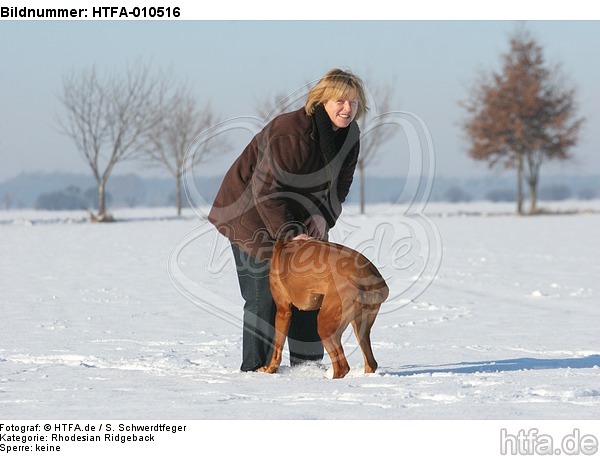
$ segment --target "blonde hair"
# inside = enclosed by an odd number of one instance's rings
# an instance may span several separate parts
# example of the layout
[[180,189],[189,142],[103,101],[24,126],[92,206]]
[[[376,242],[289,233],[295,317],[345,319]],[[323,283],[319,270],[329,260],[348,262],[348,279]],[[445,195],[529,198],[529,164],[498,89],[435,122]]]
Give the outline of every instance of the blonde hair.
[[305,108],[307,115],[312,116],[317,105],[323,104],[329,100],[337,100],[345,98],[350,92],[355,92],[358,103],[356,118],[358,120],[364,115],[368,109],[366,102],[366,97],[362,80],[350,72],[335,68],[329,71],[310,91],[307,97]]

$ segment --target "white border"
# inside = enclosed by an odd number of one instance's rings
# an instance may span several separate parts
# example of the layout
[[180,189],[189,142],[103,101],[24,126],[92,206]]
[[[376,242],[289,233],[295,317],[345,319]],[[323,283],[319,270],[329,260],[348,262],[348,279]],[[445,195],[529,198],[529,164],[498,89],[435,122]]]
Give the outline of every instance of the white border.
[[[568,2],[553,0],[540,1],[506,0],[502,2],[489,2],[478,0],[412,0],[408,1],[372,0],[351,0],[334,2],[318,0],[304,0],[300,2],[284,2],[280,0],[241,0],[219,1],[211,0],[204,2],[193,0],[112,0],[108,2],[104,0],[32,0],[25,2],[21,0],[4,1],[2,7],[54,8],[81,8],[104,7],[130,8],[139,7],[180,7],[181,15],[170,20],[578,20],[583,19],[587,20],[600,19],[600,14],[597,8],[591,8],[592,2],[580,0],[572,0]],[[124,20],[120,17],[95,19],[89,15],[86,20]],[[128,17],[126,20],[145,20]]]

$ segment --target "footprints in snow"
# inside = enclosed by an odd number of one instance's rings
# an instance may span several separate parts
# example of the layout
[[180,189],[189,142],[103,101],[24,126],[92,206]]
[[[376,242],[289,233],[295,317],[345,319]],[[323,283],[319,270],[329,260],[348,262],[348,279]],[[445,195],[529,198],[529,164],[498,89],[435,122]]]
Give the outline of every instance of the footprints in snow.
[[469,317],[471,313],[466,307],[448,306],[441,305],[441,306],[426,302],[416,302],[402,310],[402,316],[403,322],[383,327],[399,328],[444,323],[452,320]]

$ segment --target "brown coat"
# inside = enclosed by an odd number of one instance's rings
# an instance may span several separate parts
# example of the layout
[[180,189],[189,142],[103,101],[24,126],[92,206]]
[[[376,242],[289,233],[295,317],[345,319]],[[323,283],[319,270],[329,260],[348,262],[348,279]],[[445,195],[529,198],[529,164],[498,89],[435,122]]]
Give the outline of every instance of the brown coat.
[[274,241],[280,237],[301,232],[304,227],[300,225],[309,216],[318,213],[324,216],[330,229],[341,213],[341,205],[349,191],[357,161],[359,146],[359,131],[355,121],[346,129],[336,132],[346,138],[343,146],[337,156],[327,164],[319,144],[318,130],[312,116],[308,116],[303,109],[278,116],[256,135],[227,172],[213,204],[209,219],[225,237],[250,254],[262,260],[270,258]]

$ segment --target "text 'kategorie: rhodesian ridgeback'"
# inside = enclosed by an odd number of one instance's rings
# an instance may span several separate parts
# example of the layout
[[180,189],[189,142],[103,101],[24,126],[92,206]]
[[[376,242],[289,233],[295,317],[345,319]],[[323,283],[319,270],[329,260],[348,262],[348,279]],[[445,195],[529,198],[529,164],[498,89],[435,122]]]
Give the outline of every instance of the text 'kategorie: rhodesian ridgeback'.
[[271,291],[276,307],[274,348],[270,363],[259,370],[263,372],[272,373],[276,372],[282,360],[282,351],[289,328],[292,305],[303,311],[320,309],[318,316],[318,333],[333,364],[333,378],[343,378],[350,369],[342,348],[341,339],[346,328],[351,322],[363,354],[366,374],[375,372],[377,365],[371,346],[370,335],[371,329],[381,305],[387,298],[389,294],[388,286],[377,268],[365,257],[353,249],[333,243],[310,239],[304,240],[278,241],[274,249],[271,261],[270,276]]

